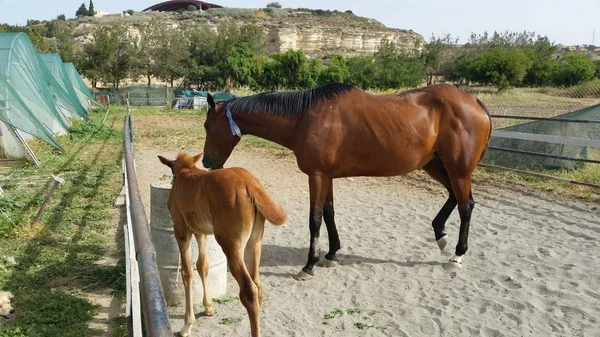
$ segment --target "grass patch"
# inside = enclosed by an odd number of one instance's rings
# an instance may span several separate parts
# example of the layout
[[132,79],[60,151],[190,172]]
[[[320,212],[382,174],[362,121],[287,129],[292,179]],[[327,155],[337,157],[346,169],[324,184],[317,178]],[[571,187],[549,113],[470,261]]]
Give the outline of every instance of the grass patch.
[[359,308],[350,308],[346,310],[347,313],[351,315],[359,313],[361,313],[361,309]]
[[[9,170],[0,182],[6,194],[0,198],[0,235],[2,239],[0,253],[5,259],[0,260],[0,288],[11,291],[15,295],[13,306],[18,310],[15,318],[0,325],[0,336],[90,336],[97,333],[88,327],[88,322],[99,309],[84,297],[85,293],[98,288],[115,288],[114,296],[122,296],[125,291],[125,268],[121,262],[115,267],[95,264],[115,238],[106,235],[110,227],[116,226],[109,211],[122,185],[121,171],[122,145],[119,128],[122,122],[118,115],[111,115],[106,122],[113,127],[102,127],[103,113],[91,113],[91,123],[76,123],[72,135],[58,138],[65,150],[62,154],[40,142],[34,141],[30,144],[42,163],[38,168],[26,164]],[[32,227],[31,223],[50,187],[51,175],[57,175],[65,179],[65,184],[57,189],[39,222]]]
[[220,304],[224,304],[229,303],[235,300],[239,300],[239,297],[235,296],[237,297],[229,297],[218,299],[213,299],[213,302]]
[[340,309],[336,309],[332,311],[328,313],[327,313],[323,316],[325,320],[326,319],[333,319],[342,315],[343,313],[344,312]]
[[219,324],[226,325],[230,325],[235,324],[241,321],[241,319],[239,318],[225,317],[219,321]]

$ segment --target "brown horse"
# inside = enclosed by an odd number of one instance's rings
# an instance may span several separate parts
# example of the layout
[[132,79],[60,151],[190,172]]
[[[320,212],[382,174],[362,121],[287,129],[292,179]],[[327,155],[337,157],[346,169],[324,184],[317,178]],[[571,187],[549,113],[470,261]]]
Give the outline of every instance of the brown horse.
[[[174,162],[158,155],[160,161],[171,168],[174,178],[173,184],[168,201],[168,205],[174,225],[174,234],[180,250],[182,265],[181,271],[185,289],[186,306],[184,327],[180,331],[181,336],[187,336],[195,322],[192,293],[191,238],[195,236],[198,244],[199,252],[196,264],[203,286],[203,303],[205,315],[211,316],[215,313],[207,288],[208,263],[206,259],[207,236],[213,234],[227,258],[229,269],[240,287],[240,299],[249,314],[252,337],[260,337],[259,313],[262,302],[262,290],[259,269],[265,218],[274,225],[281,225],[286,219],[286,212],[274,203],[259,181],[249,172],[242,168],[231,168],[209,172],[195,167],[202,154],[192,157],[184,153],[180,153]],[[244,251],[250,264],[247,269],[244,261]]]
[[203,163],[205,167],[214,169],[222,167],[243,134],[250,134],[272,141],[294,151],[299,169],[308,175],[310,191],[310,245],[307,263],[296,277],[302,280],[312,278],[314,265],[320,260],[319,233],[323,218],[329,235],[329,251],[325,256],[325,265],[332,266],[336,264],[336,253],[341,247],[334,219],[334,211],[332,179],[353,176],[397,176],[422,168],[449,191],[449,198],[432,222],[436,241],[441,250],[448,244],[444,224],[457,204],[461,220],[459,236],[455,254],[447,265],[460,267],[462,257],[468,250],[467,241],[471,216],[474,205],[471,190],[472,173],[485,153],[491,132],[491,122],[489,113],[483,103],[471,95],[450,85],[442,84],[407,91],[393,95],[372,95],[350,85],[333,83],[302,91],[263,93],[216,104],[212,97],[208,96],[209,109],[205,124],[206,134]]

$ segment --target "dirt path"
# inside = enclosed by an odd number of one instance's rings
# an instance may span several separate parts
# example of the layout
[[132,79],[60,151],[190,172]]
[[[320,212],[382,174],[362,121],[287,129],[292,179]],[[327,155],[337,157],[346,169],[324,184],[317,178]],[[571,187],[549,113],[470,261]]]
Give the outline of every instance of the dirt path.
[[[308,178],[298,170],[293,157],[279,158],[262,151],[236,149],[226,166],[242,166],[253,172],[288,213],[288,223],[282,227],[266,226],[261,269],[265,296],[261,316],[262,336],[597,336],[600,316],[598,281],[600,277],[599,211],[590,205],[549,200],[534,193],[475,184],[474,196],[477,203],[472,220],[469,251],[460,272],[448,272],[441,267],[449,258],[458,237],[458,214],[454,211],[447,225],[450,243],[446,253],[440,253],[434,241],[430,223],[446,199],[444,190],[421,173],[411,174],[406,177],[338,179],[334,182],[337,223],[342,246],[339,266],[330,269],[316,268],[313,281],[299,282],[292,278],[305,263],[309,242],[308,219]],[[216,317],[199,317],[192,336],[249,336],[249,321],[239,300],[224,304],[215,304]],[[159,163],[156,154],[174,158],[177,152],[138,148],[136,155],[138,179],[148,216],[150,184],[170,175],[169,169]],[[174,332],[183,325],[183,308],[170,308]],[[227,296],[237,296],[240,289],[229,274]],[[324,225],[321,232],[321,247],[327,251],[327,234]],[[234,324],[218,324],[225,317],[233,317]],[[329,319],[323,317],[337,309],[343,312]],[[196,303],[196,313],[202,312],[201,303]]]

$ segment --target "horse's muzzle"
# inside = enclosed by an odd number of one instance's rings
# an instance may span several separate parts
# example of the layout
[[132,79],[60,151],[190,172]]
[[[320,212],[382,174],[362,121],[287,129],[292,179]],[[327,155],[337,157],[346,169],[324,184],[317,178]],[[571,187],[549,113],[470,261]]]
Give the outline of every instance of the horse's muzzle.
[[204,156],[202,160],[202,163],[205,168],[210,169],[211,169],[213,163],[212,158],[208,157],[209,156]]
[[211,157],[207,156],[205,156],[204,158],[203,156],[202,162],[204,167],[210,170],[213,170],[222,168],[222,165],[216,165],[214,161]]

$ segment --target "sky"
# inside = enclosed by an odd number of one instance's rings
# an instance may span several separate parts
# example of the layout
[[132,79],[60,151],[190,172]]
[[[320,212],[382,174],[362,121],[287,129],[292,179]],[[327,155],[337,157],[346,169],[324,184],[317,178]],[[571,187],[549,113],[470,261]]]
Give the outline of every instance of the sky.
[[[433,34],[438,37],[449,34],[463,43],[467,40],[472,32],[478,33],[498,31],[527,31],[546,36],[556,43],[566,45],[600,44],[600,0],[413,0],[342,0],[332,1],[302,0],[280,0],[279,3],[285,8],[337,9],[341,11],[352,10],[354,14],[375,19],[392,28],[410,29],[422,35],[427,41]],[[72,18],[83,0],[0,0],[0,23],[26,25],[27,19],[48,20],[62,14]],[[94,0],[95,10],[118,14],[123,10],[132,9],[139,11],[164,0]],[[226,7],[261,8],[273,0],[217,0],[209,1]],[[90,0],[84,0],[87,6]],[[594,30],[597,34],[594,40]]]

